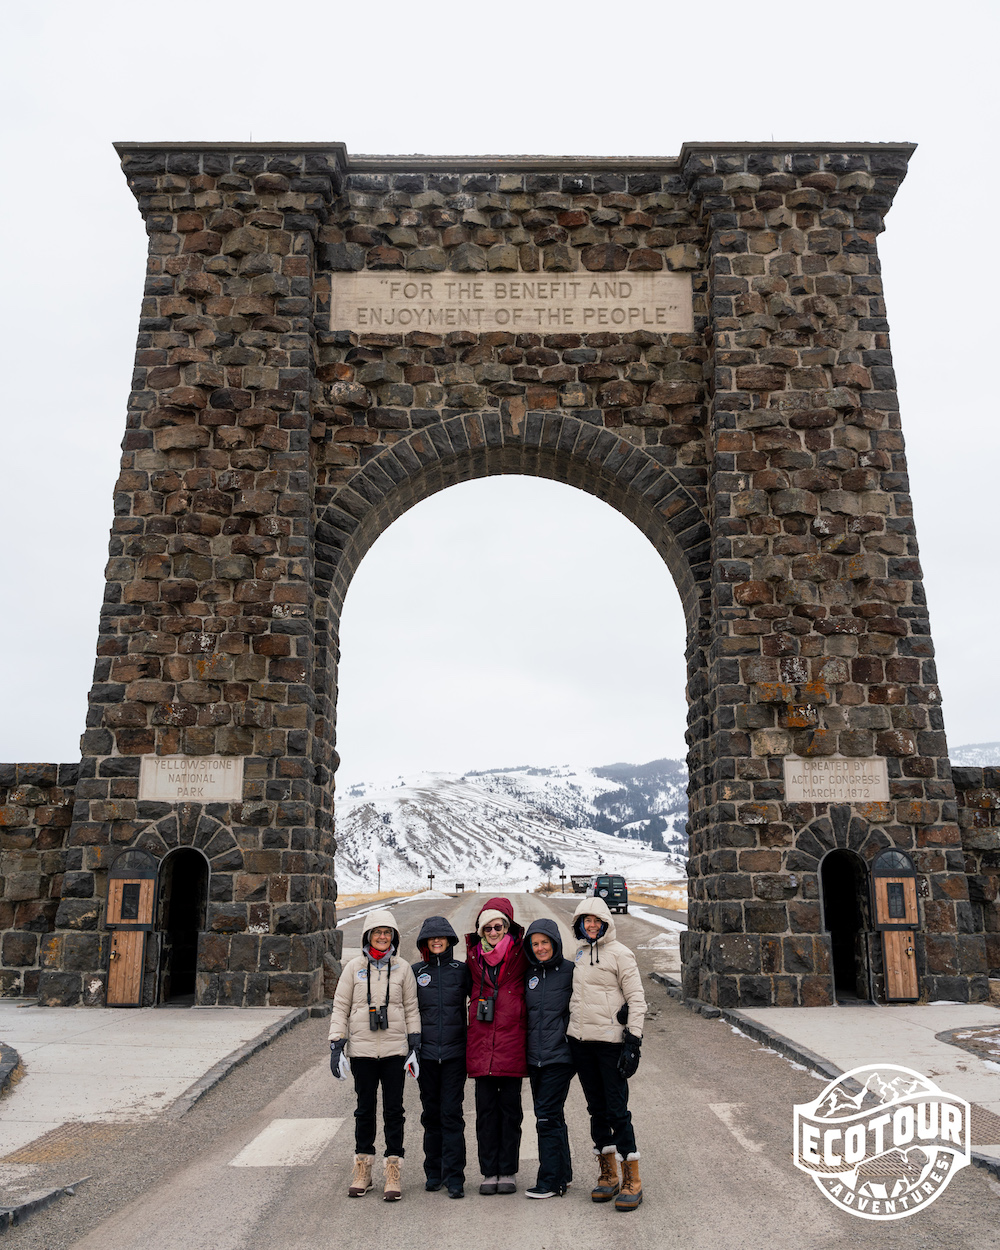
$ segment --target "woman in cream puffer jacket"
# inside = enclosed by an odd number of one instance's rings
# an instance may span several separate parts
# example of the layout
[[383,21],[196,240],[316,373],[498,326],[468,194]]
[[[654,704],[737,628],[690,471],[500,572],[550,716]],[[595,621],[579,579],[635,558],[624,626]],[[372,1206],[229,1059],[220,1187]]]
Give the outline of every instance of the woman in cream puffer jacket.
[[350,1069],[358,1101],[355,1113],[355,1164],[348,1195],[360,1198],[372,1188],[378,1090],[381,1085],[386,1148],[384,1200],[395,1201],[401,1197],[401,1163],[403,1155],[404,1108],[403,1089],[406,1069],[418,1075],[421,1031],[415,976],[409,963],[399,958],[400,932],[391,911],[379,908],[366,915],[361,954],[347,962],[337,983],[330,1023],[331,1069],[335,1078],[344,1079]]
[[[628,1079],[637,1069],[646,1004],[640,975],[634,953],[616,939],[615,923],[603,898],[586,898],[577,906],[572,929],[577,940],[568,1032],[572,1057],[588,1107],[595,1153],[600,1157],[600,1175],[590,1195],[595,1203],[614,1200],[617,1211],[634,1211],[643,1200],[637,1150],[628,1099]],[[622,1177],[619,1183],[617,1161],[622,1163]]]

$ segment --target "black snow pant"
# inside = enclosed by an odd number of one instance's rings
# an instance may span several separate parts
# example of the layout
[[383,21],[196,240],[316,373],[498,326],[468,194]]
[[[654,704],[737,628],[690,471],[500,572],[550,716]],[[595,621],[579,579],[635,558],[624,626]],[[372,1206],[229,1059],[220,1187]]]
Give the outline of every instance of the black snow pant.
[[585,1098],[590,1117],[592,1141],[599,1152],[612,1144],[623,1159],[637,1151],[631,1115],[628,1106],[628,1081],[618,1073],[617,1065],[622,1048],[621,1043],[599,1042],[586,1042],[570,1037],[569,1041],[574,1064]]
[[463,1107],[466,1072],[465,1057],[440,1061],[421,1061],[418,1082],[422,1108],[421,1122],[423,1129],[424,1168],[427,1179],[444,1183],[449,1189],[464,1185],[466,1159],[465,1126]]
[[484,1177],[516,1175],[519,1164],[519,1151],[523,1113],[521,1101],[522,1078],[485,1076],[475,1078],[476,1130],[480,1171]]
[[532,1094],[538,1142],[539,1164],[536,1186],[561,1194],[572,1179],[572,1165],[564,1107],[574,1072],[572,1063],[555,1063],[542,1066],[529,1066],[529,1080]]
[[403,1157],[404,1106],[403,1101],[406,1056],[399,1055],[380,1058],[350,1058],[357,1098],[355,1138],[357,1154],[375,1154],[376,1112],[378,1088],[381,1083],[386,1155]]

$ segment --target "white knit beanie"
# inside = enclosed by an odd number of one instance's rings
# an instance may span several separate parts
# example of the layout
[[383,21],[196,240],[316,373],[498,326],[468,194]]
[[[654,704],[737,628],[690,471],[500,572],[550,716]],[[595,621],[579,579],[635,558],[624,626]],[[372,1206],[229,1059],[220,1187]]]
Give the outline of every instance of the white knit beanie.
[[479,915],[477,923],[480,934],[487,923],[498,920],[503,921],[509,930],[510,924],[510,918],[500,911],[492,909],[486,909]]

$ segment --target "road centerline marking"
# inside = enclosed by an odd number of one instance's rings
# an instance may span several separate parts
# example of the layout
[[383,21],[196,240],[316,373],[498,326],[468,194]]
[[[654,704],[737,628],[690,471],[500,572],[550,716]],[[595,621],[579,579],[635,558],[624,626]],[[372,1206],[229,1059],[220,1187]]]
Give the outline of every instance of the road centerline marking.
[[756,1142],[747,1137],[735,1121],[738,1114],[744,1110],[747,1104],[708,1104],[709,1108],[725,1126],[740,1145],[749,1152],[758,1153],[764,1151],[764,1143]]
[[275,1119],[238,1153],[228,1166],[234,1167],[280,1167],[307,1166],[315,1163],[345,1121],[341,1118]]

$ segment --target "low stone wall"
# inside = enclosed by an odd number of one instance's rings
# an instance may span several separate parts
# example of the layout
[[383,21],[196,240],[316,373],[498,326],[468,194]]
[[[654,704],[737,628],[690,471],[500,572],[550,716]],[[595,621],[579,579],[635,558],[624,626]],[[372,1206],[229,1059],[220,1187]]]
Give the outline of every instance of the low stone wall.
[[970,902],[975,916],[975,931],[985,935],[989,976],[995,984],[1000,977],[1000,767],[954,767],[952,771],[958,805],[958,819],[968,881]]
[[50,937],[56,928],[61,899],[73,889],[74,852],[66,846],[79,770],[79,764],[20,763],[0,765],[0,997],[36,996],[41,970],[57,965],[63,955],[62,940]]

